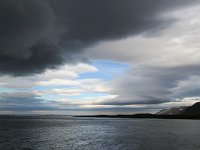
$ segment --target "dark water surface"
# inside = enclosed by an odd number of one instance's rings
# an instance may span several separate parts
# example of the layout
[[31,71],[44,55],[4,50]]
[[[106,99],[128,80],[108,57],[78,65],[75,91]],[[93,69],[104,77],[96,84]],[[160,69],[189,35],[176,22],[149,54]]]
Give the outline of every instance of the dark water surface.
[[171,120],[149,119],[119,119],[87,118],[13,118],[7,119],[0,117],[0,150],[49,150],[53,149],[58,150],[200,150],[200,120]]

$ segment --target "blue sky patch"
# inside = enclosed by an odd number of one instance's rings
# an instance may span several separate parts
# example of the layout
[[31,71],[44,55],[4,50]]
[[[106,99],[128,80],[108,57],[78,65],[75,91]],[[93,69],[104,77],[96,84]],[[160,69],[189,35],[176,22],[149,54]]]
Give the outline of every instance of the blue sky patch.
[[92,65],[96,67],[99,70],[96,72],[88,73],[84,73],[79,76],[79,79],[84,79],[91,78],[89,79],[96,78],[106,80],[111,80],[116,76],[120,74],[129,68],[129,65],[128,64],[114,61],[102,60],[93,60],[92,63]]

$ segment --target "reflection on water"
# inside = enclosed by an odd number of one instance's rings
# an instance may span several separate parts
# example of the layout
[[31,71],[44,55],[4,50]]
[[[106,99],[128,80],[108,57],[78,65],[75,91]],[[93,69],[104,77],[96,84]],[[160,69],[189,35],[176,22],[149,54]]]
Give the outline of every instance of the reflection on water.
[[196,120],[170,120],[148,119],[122,119],[78,118],[50,118],[46,119],[38,118],[31,118],[27,119],[19,118],[6,119],[0,118],[0,150],[21,150],[25,149],[30,150],[49,150],[53,149],[60,150],[127,150],[200,150],[200,121]]

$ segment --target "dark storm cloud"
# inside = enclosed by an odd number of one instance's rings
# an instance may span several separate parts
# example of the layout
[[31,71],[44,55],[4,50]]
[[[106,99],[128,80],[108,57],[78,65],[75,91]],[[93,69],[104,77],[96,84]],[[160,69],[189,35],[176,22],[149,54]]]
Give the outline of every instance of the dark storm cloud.
[[54,68],[67,61],[71,63],[83,60],[78,56],[82,49],[93,44],[100,41],[117,39],[126,37],[132,35],[146,32],[150,35],[161,30],[171,24],[175,20],[171,19],[163,19],[160,14],[168,10],[174,9],[180,6],[191,4],[196,1],[180,0],[147,0],[102,0],[100,1],[94,0],[15,0],[0,0],[0,72],[6,74],[22,75],[40,72],[48,68]]

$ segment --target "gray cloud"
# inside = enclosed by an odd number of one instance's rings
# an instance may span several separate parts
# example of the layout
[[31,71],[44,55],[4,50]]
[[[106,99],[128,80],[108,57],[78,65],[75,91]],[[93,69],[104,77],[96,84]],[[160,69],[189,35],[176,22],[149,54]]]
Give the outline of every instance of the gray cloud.
[[200,96],[200,86],[199,47],[200,32],[199,27],[200,23],[199,16],[199,4],[188,8],[178,9],[169,13],[169,15],[179,18],[179,20],[161,34],[150,38],[140,35],[117,41],[99,43],[98,45],[88,49],[88,55],[94,59],[105,59],[120,62],[126,62],[132,69],[124,73],[120,76],[116,76],[116,80],[110,83],[112,90],[110,94],[119,95],[116,99],[101,101],[100,104],[111,105],[137,105],[141,106],[145,104],[151,105],[151,104],[160,106],[171,107],[185,105],[190,105],[196,101],[198,101]]
[[119,106],[128,105],[141,105],[156,104],[160,104],[170,102],[170,99],[166,99],[154,97],[143,97],[136,99],[135,100],[133,96],[133,99],[127,100],[122,95],[122,97],[120,100],[121,95],[120,97],[113,100],[105,100],[101,102],[95,103],[93,104],[96,105],[121,105]]
[[46,111],[59,110],[59,108],[57,108],[57,102],[53,101],[47,101],[38,97],[38,95],[32,92],[12,92],[8,93],[7,92],[3,93],[0,93],[0,113],[3,112],[7,111],[18,112],[23,112],[42,111]]
[[158,67],[146,67],[144,66],[136,67],[128,71],[120,77],[115,80],[111,83],[113,88],[111,92],[112,94],[116,94],[120,95],[116,98],[111,100],[106,100],[100,103],[103,105],[134,105],[155,104],[159,104],[181,100],[186,97],[200,97],[200,92],[199,94],[200,89],[199,85],[200,81],[200,67],[197,65],[191,65],[193,66],[165,67],[166,68]]
[[80,57],[81,50],[86,47],[101,41],[124,38],[131,35],[145,33],[151,35],[170,25],[175,20],[172,18],[162,18],[159,14],[184,5],[193,4],[196,0],[191,1],[183,0],[171,0],[167,1],[161,0],[139,0],[127,0],[123,1],[117,0],[104,0],[100,1],[88,0],[36,0],[0,0],[0,73],[18,75],[24,75],[32,73],[38,73],[43,71],[48,68],[55,68],[62,63],[67,62],[85,61],[85,59]]
[[9,93],[5,92],[0,94],[0,113],[10,112],[18,114],[18,113],[27,114],[31,113],[30,114],[34,113],[37,114],[45,113],[47,114],[51,113],[58,114],[76,114],[82,115],[84,111],[84,114],[102,114],[127,113],[127,111],[131,113],[142,112],[148,111],[146,112],[154,111],[158,111],[157,107],[144,106],[139,108],[135,107],[124,107],[120,106],[112,107],[100,108],[102,107],[92,108],[88,108],[80,107],[80,105],[75,105],[68,103],[64,103],[56,101],[45,100],[38,97],[38,95],[32,92],[13,92]]

